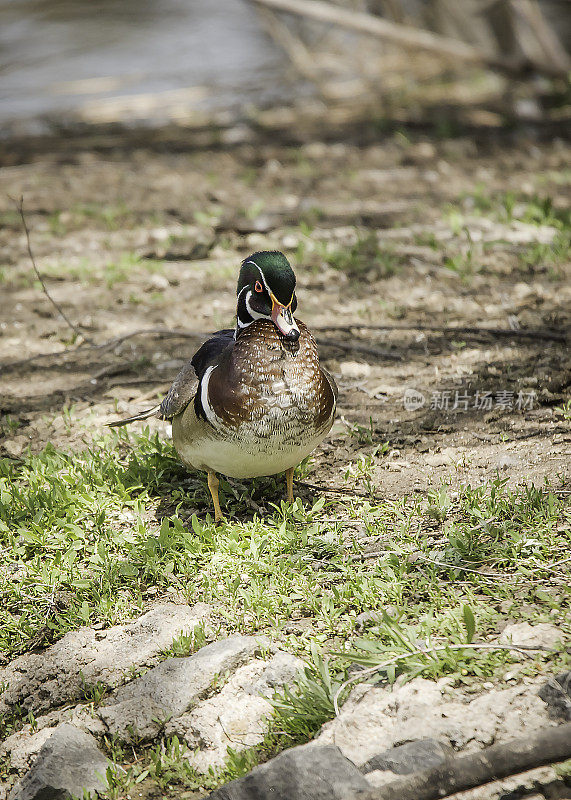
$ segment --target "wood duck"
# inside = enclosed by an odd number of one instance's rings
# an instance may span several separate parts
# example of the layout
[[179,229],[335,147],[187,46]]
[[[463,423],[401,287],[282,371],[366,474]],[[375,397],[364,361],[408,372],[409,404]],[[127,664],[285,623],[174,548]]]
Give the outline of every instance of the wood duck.
[[204,343],[179,373],[161,404],[130,418],[109,423],[113,427],[154,416],[172,421],[173,443],[182,462],[189,468],[206,470],[215,511],[215,522],[223,519],[218,496],[218,473],[240,479],[286,472],[288,502],[293,502],[293,475],[295,467],[316,448],[331,428],[336,410],[337,389],[334,379],[320,366],[316,342],[306,325],[292,316],[298,306],[295,291],[296,278],[287,258],[279,251],[261,251],[253,254],[242,262],[237,289],[237,328],[218,331]]

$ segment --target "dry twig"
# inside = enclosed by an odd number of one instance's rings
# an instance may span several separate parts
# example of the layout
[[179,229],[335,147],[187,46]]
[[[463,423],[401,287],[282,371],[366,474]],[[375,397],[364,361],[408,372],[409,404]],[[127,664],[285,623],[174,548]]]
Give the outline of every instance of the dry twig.
[[42,276],[37,267],[31,246],[30,235],[24,211],[24,200],[22,195],[18,201],[15,201],[17,210],[20,215],[25,233],[27,245],[27,249],[34,271],[41,285],[43,292],[59,314],[74,333],[85,341],[90,343],[90,340],[68,317],[60,306],[51,295],[46,285]]
[[[525,59],[511,59],[498,55],[487,54],[475,47],[462,41],[437,34],[427,30],[401,24],[370,14],[338,6],[323,0],[254,0],[261,6],[340,26],[364,34],[387,40],[409,49],[433,52],[456,63],[459,61],[471,64],[483,65],[497,69],[509,74],[519,74],[527,65]],[[533,65],[547,74],[564,77],[566,73],[557,63],[542,63]]]
[[479,752],[447,759],[440,765],[396,781],[382,787],[355,791],[352,800],[435,800],[491,782],[546,765],[563,761],[571,757],[571,722],[559,726],[542,729],[532,736],[518,738],[502,744],[495,744]]
[[385,349],[368,346],[353,341],[349,342],[344,342],[340,340],[318,337],[318,344],[325,347],[328,346],[340,349],[349,352],[359,352],[368,355],[389,360],[401,361],[404,359],[401,355]]
[[519,329],[489,328],[473,326],[436,326],[421,324],[384,325],[356,324],[341,326],[337,325],[316,327],[312,329],[317,332],[324,331],[337,331],[351,333],[356,330],[379,331],[427,331],[450,335],[459,334],[470,334],[478,336],[541,339],[551,341],[566,342],[569,336],[563,331],[557,331],[550,329]]

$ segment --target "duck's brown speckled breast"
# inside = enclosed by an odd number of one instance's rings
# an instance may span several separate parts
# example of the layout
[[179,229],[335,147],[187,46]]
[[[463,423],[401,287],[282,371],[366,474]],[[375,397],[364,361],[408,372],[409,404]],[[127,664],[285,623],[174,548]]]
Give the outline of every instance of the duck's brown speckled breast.
[[281,436],[284,442],[312,438],[330,423],[335,405],[334,393],[329,381],[320,368],[316,342],[305,324],[297,320],[300,336],[297,342],[288,341],[270,321],[258,320],[240,333],[234,346],[229,349],[210,378],[208,396],[211,407],[224,426],[240,432],[258,438]]

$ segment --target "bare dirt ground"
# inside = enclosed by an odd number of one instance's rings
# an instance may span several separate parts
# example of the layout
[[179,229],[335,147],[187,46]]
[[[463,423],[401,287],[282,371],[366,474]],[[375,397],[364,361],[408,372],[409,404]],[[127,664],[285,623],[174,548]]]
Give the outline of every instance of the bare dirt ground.
[[[440,486],[441,482],[478,484],[499,474],[513,482],[558,483],[570,468],[571,428],[561,409],[570,396],[571,359],[567,341],[571,304],[569,250],[558,246],[559,222],[568,211],[570,147],[562,140],[540,141],[532,133],[443,139],[408,132],[336,142],[321,141],[317,129],[310,144],[286,144],[267,135],[225,146],[178,141],[176,148],[139,146],[94,148],[92,140],[23,154],[4,145],[0,198],[0,330],[2,450],[12,458],[52,443],[69,451],[84,447],[117,412],[134,412],[154,403],[207,333],[232,324],[238,263],[254,250],[278,248],[290,257],[298,278],[299,315],[316,334],[324,364],[336,375],[340,388],[339,419],[316,459],[310,482],[347,487],[359,482],[358,458],[389,442],[372,460],[373,485],[389,498]],[[33,274],[22,228],[12,200],[23,194],[34,253],[51,294],[85,336],[78,339],[54,310]]]

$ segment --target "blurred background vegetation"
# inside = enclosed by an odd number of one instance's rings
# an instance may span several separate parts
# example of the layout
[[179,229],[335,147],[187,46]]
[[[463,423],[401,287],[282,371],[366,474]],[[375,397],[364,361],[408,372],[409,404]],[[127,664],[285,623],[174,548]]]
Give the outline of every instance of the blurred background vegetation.
[[292,125],[300,116],[319,121],[327,110],[332,126],[363,117],[381,127],[404,123],[434,125],[441,134],[453,133],[457,126],[499,127],[528,122],[561,132],[569,122],[568,76],[570,67],[571,13],[568,0],[345,0],[339,3],[310,0],[226,0],[220,2],[173,0],[58,0],[4,0],[0,5],[0,121],[5,139],[40,134],[84,133],[86,126],[93,130],[173,125],[185,128],[228,127],[244,120],[271,127]]

